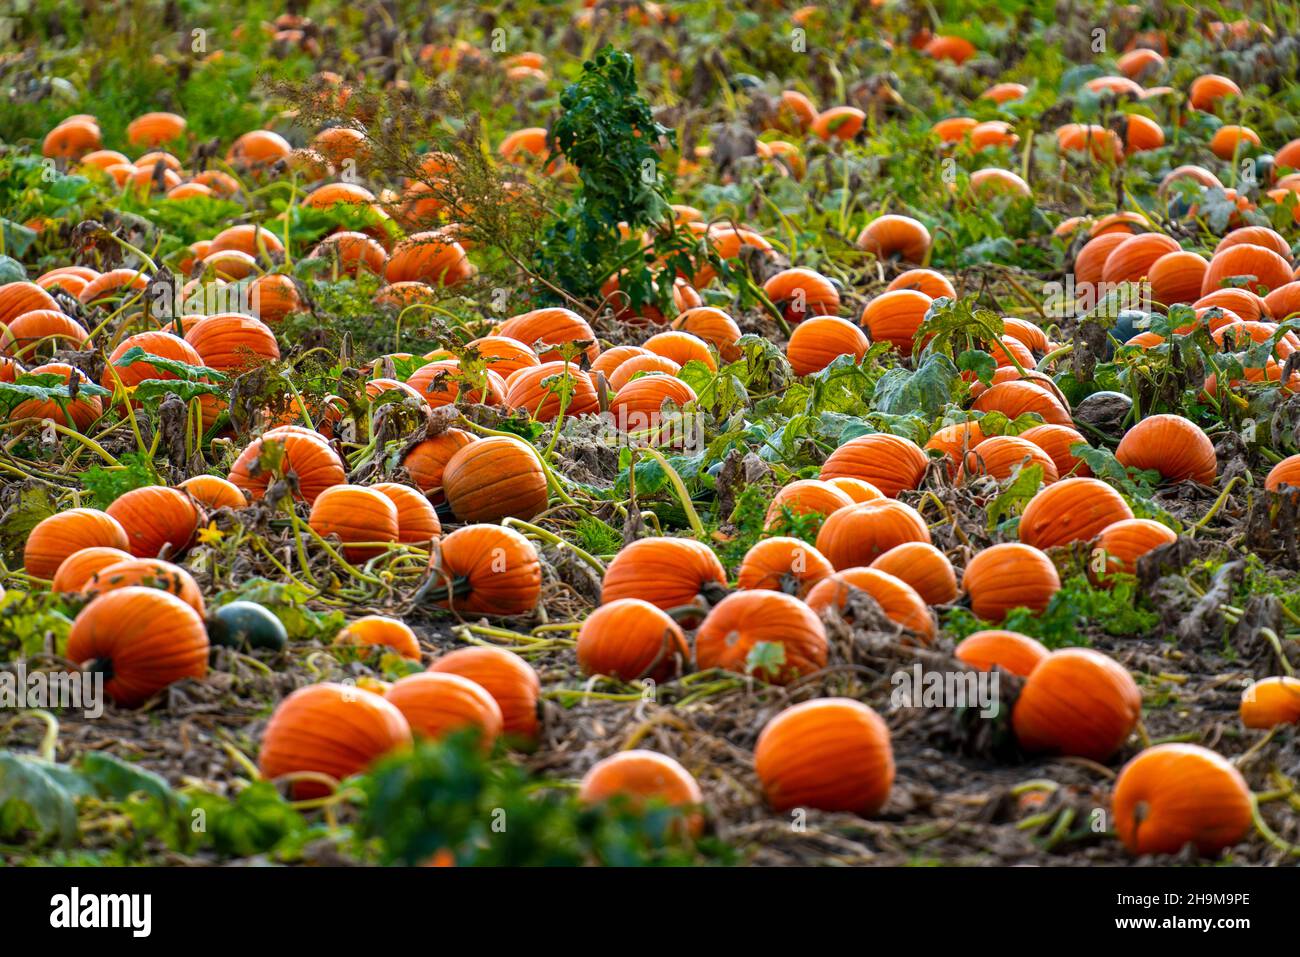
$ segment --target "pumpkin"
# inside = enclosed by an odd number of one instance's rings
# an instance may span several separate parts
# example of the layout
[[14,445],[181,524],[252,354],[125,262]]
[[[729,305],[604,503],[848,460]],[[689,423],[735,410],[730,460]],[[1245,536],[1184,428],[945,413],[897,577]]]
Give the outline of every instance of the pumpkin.
[[384,554],[388,550],[381,544],[358,545],[353,543],[397,543],[399,533],[398,510],[393,500],[372,488],[356,485],[340,484],[326,489],[317,496],[311,507],[308,522],[311,528],[323,537],[335,535],[344,543],[343,553],[345,558],[354,561],[364,561]]
[[269,130],[253,130],[238,137],[231,146],[226,155],[227,162],[238,167],[257,167],[268,166],[289,156],[293,147],[279,134]]
[[948,460],[947,464],[950,477],[955,477],[966,452],[984,440],[984,436],[977,421],[970,421],[941,427],[933,433],[924,448],[941,452]]
[[479,728],[483,749],[488,750],[503,731],[503,717],[497,702],[482,686],[467,678],[454,673],[427,671],[402,677],[383,696],[403,714],[415,736],[439,739],[469,728]]
[[1261,142],[1257,133],[1248,127],[1232,124],[1225,124],[1216,130],[1210,140],[1209,147],[1215,155],[1224,160],[1231,160],[1238,155],[1245,155],[1254,147],[1259,147]]
[[855,362],[861,360],[871,346],[868,339],[857,325],[835,316],[815,316],[800,323],[791,334],[786,350],[791,366],[796,375],[807,375],[821,371],[842,355],[853,355]]
[[836,316],[840,307],[840,298],[838,290],[830,280],[814,270],[803,268],[790,268],[773,275],[763,286],[764,293],[772,303],[778,307],[789,322],[800,323],[812,316]]
[[493,334],[513,338],[533,348],[542,363],[562,360],[563,356],[557,347],[571,343],[587,343],[585,350],[589,361],[594,361],[600,352],[596,337],[589,324],[574,312],[563,308],[544,308],[525,313],[508,319],[497,327]]
[[583,623],[577,638],[577,661],[584,673],[590,675],[602,674],[629,682],[645,677],[657,682],[669,680],[681,671],[683,663],[690,659],[690,651],[680,627],[672,618],[659,608],[639,599],[627,598],[600,605]]
[[302,300],[294,281],[287,275],[267,274],[259,277],[250,284],[251,308],[255,315],[265,323],[276,324],[291,314],[301,311]]
[[[699,306],[682,311],[671,323],[671,329],[685,332],[698,337],[717,350],[724,361],[731,362],[738,360],[742,354],[738,342],[741,336],[741,331],[733,318],[720,309],[704,306]],[[593,364],[592,369],[596,370],[597,364]]]
[[1170,414],[1159,414],[1143,418],[1125,434],[1115,452],[1116,459],[1127,467],[1142,470],[1155,470],[1168,482],[1194,481],[1204,485],[1213,484],[1218,466],[1213,444],[1203,430],[1185,418]]
[[772,718],[759,734],[754,753],[755,768],[768,804],[778,813],[801,807],[831,812],[849,812],[868,817],[877,813],[889,797],[895,773],[890,733],[883,719],[872,708],[849,698],[820,698],[789,707]]
[[421,656],[419,642],[413,630],[403,622],[394,618],[377,615],[367,615],[350,622],[335,635],[335,644],[362,646],[382,646],[393,650],[402,657],[410,660],[419,661]]
[[650,352],[684,366],[691,361],[699,361],[711,371],[716,371],[717,365],[715,358],[707,343],[699,337],[683,331],[669,331],[656,334],[645,341],[642,346]]
[[123,549],[107,546],[90,546],[79,549],[60,562],[54,575],[50,591],[58,593],[68,593],[79,592],[95,573],[102,569],[132,559],[131,554]]
[[853,504],[853,500],[846,493],[827,482],[816,479],[801,479],[783,486],[773,497],[765,516],[765,528],[770,529],[785,522],[787,514],[792,518],[816,514],[824,518],[837,510]]
[[1125,231],[1104,233],[1093,237],[1083,246],[1075,259],[1073,269],[1076,295],[1083,296],[1094,291],[1095,284],[1102,280],[1107,259],[1113,251],[1131,236]]
[[361,232],[351,231],[341,231],[329,235],[310,251],[309,258],[327,260],[340,275],[358,277],[363,271],[377,275],[383,273],[387,262],[387,254],[383,246],[374,238]]
[[438,605],[461,613],[506,616],[527,614],[535,608],[541,592],[541,567],[537,551],[530,541],[512,529],[495,525],[475,524],[457,529],[437,542],[430,563],[434,588],[430,595]]
[[203,365],[225,372],[241,370],[263,363],[280,359],[280,351],[274,334],[268,326],[259,320],[235,313],[224,313],[201,318],[185,333],[185,341],[191,345],[200,357]]
[[742,589],[761,589],[782,591],[803,598],[817,583],[833,574],[834,570],[829,561],[813,546],[797,538],[778,536],[761,540],[751,547],[745,555],[738,572],[738,586]]
[[1013,148],[1019,143],[1020,137],[1014,133],[1014,128],[1009,123],[999,120],[982,122],[972,129],[969,135],[969,142],[972,149],[976,151],[1002,146]]
[[433,437],[419,441],[407,451],[402,464],[410,478],[421,491],[430,495],[434,502],[443,501],[442,484],[446,464],[456,453],[477,439],[472,433],[450,427]]
[[156,559],[140,559],[129,557],[101,568],[93,573],[79,591],[84,595],[95,596],[117,589],[132,586],[139,586],[157,588],[175,595],[181,599],[201,616],[206,613],[204,599],[197,583],[187,570],[172,563]]
[[684,825],[691,834],[699,834],[704,822],[699,813],[690,810],[703,804],[703,797],[698,785],[688,771],[672,758],[649,750],[633,749],[616,753],[594,764],[583,777],[578,790],[579,801],[589,806],[620,799],[634,810],[644,808],[648,802],[658,802],[687,812]]
[[35,358],[39,350],[50,353],[59,348],[75,349],[84,345],[88,337],[86,330],[76,321],[60,311],[51,309],[38,309],[21,314],[9,323],[7,330],[0,328],[0,344],[7,355],[20,357],[25,361]]
[[860,318],[860,324],[867,329],[872,342],[887,342],[895,349],[907,356],[913,354],[916,334],[933,302],[929,296],[916,289],[898,289],[880,294],[868,302]]
[[464,446],[447,461],[443,475],[443,490],[457,518],[466,522],[494,522],[508,516],[528,520],[546,509],[548,501],[547,479],[535,451],[522,441],[503,436],[485,438]]
[[1124,152],[1119,136],[1115,131],[1103,126],[1092,124],[1069,123],[1057,128],[1056,135],[1059,150],[1064,154],[1089,155],[1094,159],[1120,161]]
[[800,600],[784,593],[770,590],[750,590],[730,594],[710,610],[695,635],[696,664],[703,670],[718,668],[749,675],[776,684],[783,684],[823,669],[827,663],[828,645],[824,627],[816,614]]
[[984,549],[970,559],[963,574],[962,587],[969,595],[973,612],[981,619],[1001,622],[1012,609],[1023,607],[1036,612],[1042,612],[1061,586],[1057,570],[1051,559],[1036,547],[1019,543],[999,543]]
[[53,297],[37,284],[21,280],[0,285],[0,326],[7,326],[20,316],[33,311],[61,311]]
[[956,143],[964,140],[978,123],[975,119],[967,117],[951,117],[937,122],[932,126],[931,130],[943,143]]
[[1274,465],[1266,477],[1265,482],[1265,488],[1271,492],[1280,492],[1284,486],[1300,489],[1300,453],[1288,457]]
[[[69,399],[61,403],[53,398],[46,399],[36,398],[24,400],[13,407],[9,420],[15,422],[25,419],[48,419],[83,432],[100,417],[104,409],[98,396],[78,394],[75,399]],[[79,383],[88,382],[87,377],[78,369],[63,363],[49,363],[29,369],[30,375],[56,374],[68,390],[72,391],[74,379]]]
[[1001,168],[985,168],[973,172],[969,179],[969,190],[973,201],[984,202],[1002,195],[1028,198],[1032,196],[1032,191],[1028,184],[1017,174]]
[[1140,718],[1141,695],[1129,672],[1107,655],[1086,648],[1065,648],[1051,653],[1035,667],[1026,680],[1012,712],[1012,725],[1019,744],[1027,752],[1052,752],[1106,762],[1124,743]]
[[270,262],[276,256],[284,254],[284,245],[280,238],[267,228],[253,224],[239,224],[227,228],[216,235],[211,241],[209,252],[217,252],[225,250],[236,250],[255,257],[260,257]]
[[1261,295],[1290,283],[1293,279],[1292,269],[1286,260],[1273,249],[1248,243],[1231,246],[1216,254],[1211,260],[1202,284],[1202,296],[1219,289],[1224,280],[1234,277],[1249,277],[1243,288]]
[[611,390],[616,393],[642,374],[662,374],[674,378],[681,370],[681,366],[673,360],[653,353],[646,352],[628,357],[618,364],[607,376],[607,382]]
[[913,507],[893,499],[879,499],[846,506],[832,513],[822,525],[816,539],[817,548],[837,570],[868,565],[885,552],[905,542],[929,543],[931,539],[925,519]]
[[681,369],[677,365],[638,346],[623,345],[613,347],[604,351],[591,365],[589,373],[594,382],[598,374],[603,375],[607,382],[619,366],[630,359],[640,356],[653,356],[655,360],[672,364],[661,371],[667,371],[671,376]]
[[187,124],[184,118],[172,112],[152,112],[143,114],[130,122],[127,126],[127,139],[133,146],[154,147],[179,139],[185,132]]
[[862,110],[847,106],[838,106],[827,109],[818,115],[812,126],[812,132],[825,142],[834,139],[847,141],[853,139],[862,129],[866,116]]
[[118,521],[127,534],[129,551],[137,558],[173,557],[185,551],[193,541],[205,516],[192,498],[181,490],[160,486],[148,486],[127,491],[109,505],[105,512]]
[[1240,716],[1244,727],[1259,729],[1269,729],[1284,723],[1300,723],[1300,679],[1290,676],[1274,676],[1254,682],[1243,692],[1240,708]]
[[505,336],[496,336],[490,335],[474,340],[467,344],[466,349],[476,351],[488,368],[504,378],[518,369],[540,365],[540,361],[530,347],[518,340]]
[[944,605],[955,601],[958,596],[958,590],[955,573],[947,556],[928,542],[905,542],[890,549],[873,560],[868,567],[891,574],[910,585],[927,605]]
[[492,647],[468,647],[453,651],[436,659],[427,671],[458,675],[479,684],[494,698],[501,712],[503,733],[518,743],[527,744],[536,739],[539,727],[538,706],[540,691],[540,679],[532,667],[518,655],[504,649]]
[[636,540],[623,547],[608,564],[601,591],[601,605],[625,598],[640,598],[665,611],[693,604],[703,588],[711,584],[726,588],[725,571],[713,551],[698,541],[681,538],[655,537]]
[[410,234],[394,246],[384,272],[384,278],[390,283],[417,281],[432,285],[452,286],[470,277],[474,273],[463,246],[438,230]]
[[1138,559],[1158,547],[1175,542],[1178,538],[1175,532],[1161,523],[1146,519],[1133,518],[1118,521],[1106,527],[1097,538],[1093,549],[1090,570],[1099,581],[1117,573],[1135,574]]
[[241,489],[226,479],[212,475],[198,475],[185,480],[176,487],[187,493],[206,510],[215,510],[219,508],[243,509],[248,503],[247,497]]
[[609,404],[609,411],[617,428],[624,432],[638,432],[659,427],[661,418],[661,408],[665,402],[670,402],[679,409],[697,401],[697,396],[691,386],[679,379],[665,375],[651,375],[637,378],[621,386]]
[[971,634],[955,647],[954,656],[964,663],[980,671],[989,671],[999,666],[1012,674],[1026,678],[1049,654],[1048,649],[1035,639],[1014,631],[998,630],[985,630]]
[[903,489],[914,489],[918,487],[928,465],[929,460],[924,451],[911,440],[887,433],[873,433],[852,439],[838,447],[827,459],[820,470],[820,479],[827,480],[842,477],[857,478],[870,483],[892,499]]
[[[280,459],[280,469],[286,475],[294,473],[297,483],[296,493],[311,505],[325,489],[346,483],[346,476],[341,459],[318,433],[290,426],[282,426],[271,430],[249,444],[239,455],[226,478],[255,501],[263,497],[273,476],[263,465],[264,452]],[[275,454],[266,448],[268,443],[279,445],[282,451]]]
[[842,616],[848,610],[853,594],[859,592],[869,595],[879,606],[885,616],[906,630],[920,637],[923,643],[928,644],[932,641],[935,630],[934,620],[922,597],[907,583],[893,575],[877,569],[867,567],[850,569],[836,573],[820,582],[809,593],[806,604],[819,615],[824,615],[833,605]]
[[1223,237],[1216,246],[1214,252],[1216,256],[1226,249],[1243,244],[1251,244],[1271,249],[1288,262],[1291,258],[1290,245],[1283,236],[1274,230],[1267,227],[1255,226],[1245,226],[1233,230]]
[[114,589],[95,598],[80,611],[70,628],[65,656],[85,669],[104,674],[104,689],[113,701],[125,707],[136,706],[171,684],[188,677],[203,678],[207,672],[209,642],[202,618],[190,605],[173,594],[153,588],[133,586]]
[[1059,477],[1066,478],[1073,476],[1088,477],[1092,475],[1090,468],[1082,459],[1076,457],[1070,449],[1077,444],[1087,444],[1082,434],[1070,426],[1051,424],[1044,424],[1029,428],[1020,434],[1020,438],[1033,443],[1043,450],[1052,460]]
[[1164,305],[1193,302],[1199,297],[1206,273],[1209,267],[1205,259],[1197,253],[1179,250],[1165,253],[1151,263],[1147,273],[1153,300]]
[[1004,335],[1016,340],[1030,350],[1030,364],[1034,362],[1033,353],[1045,353],[1049,351],[1050,347],[1046,334],[1041,328],[1028,321],[1012,317],[1002,317]]
[[886,291],[902,290],[906,289],[917,290],[934,299],[942,297],[957,298],[957,292],[949,279],[937,271],[927,268],[914,268],[902,272],[887,285]]
[[265,607],[252,601],[236,600],[219,607],[210,615],[207,624],[211,644],[239,649],[281,651],[286,647],[288,640],[287,630],[279,618]]
[[1165,145],[1166,139],[1164,131],[1158,123],[1147,117],[1135,113],[1126,115],[1124,122],[1124,146],[1126,154],[1130,154],[1157,149]]
[[1197,77],[1191,84],[1189,90],[1189,103],[1194,110],[1213,111],[1216,107],[1219,100],[1227,96],[1242,96],[1242,90],[1232,79],[1221,75],[1207,74]]
[[172,380],[181,378],[178,374],[167,369],[158,367],[145,360],[124,364],[120,362],[129,350],[140,347],[147,354],[197,367],[204,366],[202,358],[188,342],[169,332],[159,331],[149,331],[126,337],[111,353],[108,361],[114,370],[106,370],[101,381],[103,387],[113,390],[117,379],[126,387],[135,386],[148,379],[159,379]]
[[37,523],[27,537],[24,547],[24,570],[30,576],[41,579],[52,579],[64,561],[80,550],[96,546],[109,547],[126,551],[130,544],[125,530],[116,518],[102,511],[86,508],[73,508],[49,516]]
[[486,370],[481,379],[473,376],[473,388],[467,388],[469,375],[462,371],[457,359],[441,359],[422,366],[411,374],[403,385],[411,390],[432,408],[453,404],[463,396],[465,402],[499,406],[506,401],[506,382],[494,370]]
[[1180,250],[1179,244],[1173,239],[1160,233],[1144,233],[1128,237],[1111,251],[1103,266],[1102,281],[1110,285],[1125,282],[1137,282],[1148,276],[1149,271],[1155,262],[1163,256]]
[[560,414],[561,400],[559,389],[561,378],[567,376],[570,393],[564,411],[564,416],[577,416],[597,412],[599,404],[594,385],[589,375],[572,362],[545,361],[539,365],[516,370],[507,380],[504,403],[508,409],[525,411],[538,422],[551,422]]
[[986,438],[965,454],[958,476],[958,482],[965,482],[977,475],[988,475],[1000,481],[1005,481],[1020,470],[1036,464],[1042,471],[1042,480],[1046,485],[1057,481],[1058,475],[1054,461],[1044,450],[1034,443],[1019,437],[1003,435]]
[[1190,843],[1204,856],[1214,856],[1241,840],[1250,831],[1255,806],[1248,785],[1234,765],[1212,750],[1193,744],[1165,743],[1144,750],[1122,768],[1116,780],[1111,802],[1115,829],[1126,849],[1133,854],[1174,854]]
[[860,479],[842,476],[825,480],[827,484],[845,493],[853,503],[875,500],[885,498],[884,494],[875,486],[870,483]]
[[1021,380],[1005,381],[994,384],[975,399],[972,408],[985,413],[995,411],[1003,413],[1011,421],[1028,412],[1037,413],[1046,423],[1059,425],[1072,426],[1073,422],[1069,411],[1055,394],[1035,381]]
[[397,510],[398,522],[398,543],[426,546],[441,535],[441,525],[434,508],[425,497],[411,487],[396,483],[379,483],[371,487],[375,491],[381,493],[392,501]]
[[88,152],[98,150],[101,145],[101,134],[99,126],[93,120],[69,118],[55,126],[45,137],[42,144],[42,156],[75,159]]
[[[411,727],[399,709],[383,697],[360,688],[327,682],[300,688],[284,699],[276,708],[263,734],[258,764],[262,777],[271,780],[294,773],[310,772],[341,780],[363,771],[386,754],[411,745]],[[299,780],[291,785],[293,796],[299,800],[317,798],[328,794],[330,789],[321,781]]]
[[1042,549],[1068,544],[1074,541],[1089,541],[1114,522],[1135,517],[1121,495],[1108,485],[1096,479],[1079,477],[1061,480],[1039,491],[1026,506],[1020,520],[1019,535],[1021,542]]
[[1275,320],[1282,322],[1300,313],[1300,281],[1295,281],[1280,287],[1270,292],[1265,298],[1266,307]]

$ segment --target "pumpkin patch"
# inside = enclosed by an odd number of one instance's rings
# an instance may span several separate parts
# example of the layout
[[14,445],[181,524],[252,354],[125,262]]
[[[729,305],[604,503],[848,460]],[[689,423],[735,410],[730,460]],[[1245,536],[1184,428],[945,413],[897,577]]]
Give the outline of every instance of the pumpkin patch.
[[[0,852],[4,865],[375,865],[996,865],[1281,865],[1297,857],[1294,742],[1300,703],[1300,87],[1293,8],[1253,2],[1233,13],[1081,3],[716,4],[523,0],[500,11],[398,4],[141,2],[142,28],[113,4],[20,4],[0,21]],[[51,693],[41,701],[6,697],[19,674]],[[89,690],[85,709],[53,697]]]

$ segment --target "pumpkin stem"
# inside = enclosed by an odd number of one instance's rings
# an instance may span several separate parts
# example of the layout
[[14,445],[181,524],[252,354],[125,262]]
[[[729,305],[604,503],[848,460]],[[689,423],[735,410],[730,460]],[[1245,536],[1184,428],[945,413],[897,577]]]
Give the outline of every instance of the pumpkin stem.
[[1288,856],[1300,857],[1300,845],[1290,844],[1272,830],[1264,820],[1260,811],[1258,795],[1251,793],[1251,805],[1252,819],[1259,834],[1269,843],[1284,854]]

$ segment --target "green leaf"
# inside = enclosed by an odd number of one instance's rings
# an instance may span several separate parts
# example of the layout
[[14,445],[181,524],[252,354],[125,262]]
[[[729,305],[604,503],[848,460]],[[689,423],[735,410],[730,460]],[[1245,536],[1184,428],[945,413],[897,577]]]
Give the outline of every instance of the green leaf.
[[900,367],[889,370],[876,384],[872,399],[872,407],[886,414],[901,415],[918,411],[929,416],[935,415],[947,405],[960,378],[958,367],[948,356],[938,352],[927,352],[914,372]]
[[988,506],[988,530],[993,531],[1001,521],[1010,516],[1020,513],[1028,502],[1036,494],[1042,483],[1043,469],[1041,465],[1031,464],[1020,468],[1013,479]]
[[76,799],[90,793],[89,789],[73,771],[53,763],[7,751],[0,751],[0,838],[11,840],[26,831],[34,831],[39,842],[53,838],[63,845],[70,845],[78,833]]
[[215,369],[200,365],[193,365],[180,361],[151,354],[139,346],[134,346],[112,363],[117,368],[127,367],[139,362],[147,362],[156,369],[170,372],[182,379],[195,380],[206,378],[221,382],[227,381],[227,375]]
[[82,476],[82,486],[90,495],[91,507],[104,509],[123,494],[137,488],[163,484],[160,480],[148,455],[138,451],[123,453],[118,459],[124,467],[110,469],[99,465],[91,466]]

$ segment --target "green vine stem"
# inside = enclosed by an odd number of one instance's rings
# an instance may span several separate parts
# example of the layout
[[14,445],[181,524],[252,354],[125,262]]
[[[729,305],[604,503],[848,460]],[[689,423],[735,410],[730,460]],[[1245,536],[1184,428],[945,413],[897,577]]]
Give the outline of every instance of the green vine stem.
[[565,539],[547,530],[515,517],[507,517],[502,519],[501,524],[508,527],[516,527],[524,531],[527,535],[539,538],[559,548],[570,550],[579,558],[603,576],[606,569],[602,562],[583,549],[569,542]]
[[1242,480],[1242,476],[1234,476],[1225,487],[1204,517],[1197,522],[1188,533],[1189,537],[1194,537],[1195,533],[1206,526],[1222,508],[1226,502],[1229,495],[1235,486]]
[[662,454],[658,450],[651,448],[633,448],[632,453],[632,462],[630,467],[634,466],[636,456],[641,453],[648,455],[656,461],[665,472],[670,482],[673,486],[695,536],[702,540],[707,533],[681,477]]

